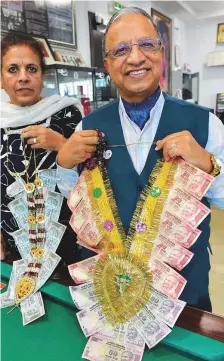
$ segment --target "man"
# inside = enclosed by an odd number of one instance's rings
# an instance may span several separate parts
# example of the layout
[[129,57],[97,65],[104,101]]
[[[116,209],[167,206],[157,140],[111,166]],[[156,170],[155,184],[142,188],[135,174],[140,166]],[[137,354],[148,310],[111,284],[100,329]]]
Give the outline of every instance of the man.
[[154,321],[150,321],[144,328],[144,332],[146,336],[150,337],[149,338],[153,336],[160,331],[160,327],[158,323]]
[[168,315],[174,307],[174,302],[170,300],[165,300],[162,304],[159,309],[160,314],[162,314],[164,316]]
[[180,249],[173,248],[170,254],[169,255],[167,262],[173,267],[182,267],[182,262],[185,261],[185,254],[182,253]]
[[135,341],[137,339],[138,335],[137,329],[136,329],[132,323],[131,322],[128,326],[127,337],[128,341]]
[[180,226],[172,233],[172,237],[173,241],[178,242],[176,243],[181,243],[181,245],[187,248],[188,248],[188,242],[189,230],[185,227],[187,226]]
[[121,356],[121,361],[132,361],[134,360],[134,356],[132,352],[130,351],[124,351]]
[[195,193],[193,194],[197,195],[200,199],[203,194],[203,186],[204,180],[202,176],[198,175],[197,175],[193,178],[191,186],[191,190]]
[[187,221],[192,225],[195,226],[197,223],[197,216],[200,211],[194,203],[190,203],[186,205],[186,206],[183,210],[182,214],[186,220]]
[[165,294],[170,296],[172,298],[176,298],[176,294],[178,294],[179,285],[178,278],[173,275],[168,275],[164,280],[162,284],[162,290]]
[[[105,135],[109,144],[129,146],[111,148],[110,157],[107,161],[107,168],[120,217],[127,234],[140,192],[147,183],[150,174],[158,159],[163,157],[167,161],[178,156],[206,172],[218,176],[203,201],[208,207],[210,203],[224,209],[224,177],[223,173],[224,153],[224,128],[219,119],[204,108],[171,97],[161,92],[159,87],[164,51],[159,34],[149,15],[144,11],[138,8],[125,8],[111,18],[106,30],[103,44],[104,58],[104,64],[119,92],[121,98],[97,110],[85,118],[58,154],[58,173],[61,180],[58,184],[63,194],[67,196],[77,181],[79,176],[75,166],[83,162],[94,153],[98,139],[97,134],[93,129],[99,128]],[[208,290],[209,257],[207,249],[209,245],[209,216],[199,225],[202,232],[199,238],[191,250],[195,254],[192,260],[181,273],[188,282],[180,298],[195,307],[211,311],[211,305]]]

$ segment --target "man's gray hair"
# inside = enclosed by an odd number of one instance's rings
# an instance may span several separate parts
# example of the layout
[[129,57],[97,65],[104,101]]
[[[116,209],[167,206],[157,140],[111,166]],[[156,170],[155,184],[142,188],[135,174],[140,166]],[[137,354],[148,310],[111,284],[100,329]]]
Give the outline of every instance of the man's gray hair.
[[153,21],[151,16],[144,10],[138,7],[126,7],[112,15],[108,23],[103,37],[102,44],[102,48],[103,58],[105,58],[106,54],[105,45],[106,41],[106,37],[110,27],[116,20],[125,15],[130,14],[142,15],[146,17],[150,22],[153,26],[158,35],[158,36],[161,41],[161,36],[159,32],[157,27]]

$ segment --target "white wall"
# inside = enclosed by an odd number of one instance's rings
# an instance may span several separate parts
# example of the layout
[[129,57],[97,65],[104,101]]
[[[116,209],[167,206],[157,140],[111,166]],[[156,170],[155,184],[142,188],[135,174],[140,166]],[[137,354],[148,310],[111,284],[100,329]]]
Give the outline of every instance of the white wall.
[[224,92],[224,66],[211,67],[207,67],[206,62],[208,53],[215,51],[224,51],[224,45],[216,44],[217,24],[221,22],[221,19],[217,18],[216,19],[200,20],[194,25],[187,25],[185,28],[185,61],[191,65],[192,72],[199,72],[200,79],[199,98],[199,104],[205,106],[215,109],[216,103],[216,94],[219,93]]
[[[88,18],[88,11],[96,13],[104,19],[106,24],[112,15],[109,11],[109,1],[75,1],[76,22],[77,36],[77,41],[78,49],[81,53],[88,67],[91,63],[90,50],[89,27]],[[119,1],[125,6],[137,6],[141,7],[150,12],[150,7],[151,1]]]
[[[87,65],[90,66],[90,47],[89,32],[88,15],[88,11],[96,13],[102,17],[107,22],[112,15],[109,11],[109,1],[75,1],[76,18],[77,40],[78,49],[81,53]],[[119,2],[125,6],[137,6],[142,8],[150,14],[151,12],[151,7],[161,12],[163,12],[173,20],[173,29],[176,25],[180,28],[181,36],[181,40],[184,44],[184,23],[173,14],[167,10],[164,12],[162,8],[157,5],[159,4],[155,1],[132,1],[120,0]],[[174,64],[171,65],[174,71]],[[182,50],[182,55],[184,52],[184,47]],[[171,57],[174,59],[174,56]],[[173,41],[174,44],[174,38]]]
[[[160,12],[168,17],[172,19],[172,51],[171,58],[172,76],[171,83],[172,95],[175,97],[177,90],[182,90],[182,72],[181,70],[185,61],[185,23],[173,12],[174,8],[173,5],[169,10],[169,6],[165,5],[165,9],[163,9],[161,2],[152,1],[150,7]],[[180,48],[180,61],[178,69],[175,65],[175,61],[174,46],[177,44]],[[152,12],[150,8],[149,13]]]
[[78,49],[81,53],[85,61],[87,66],[91,66],[90,43],[89,32],[88,11],[95,13],[97,13],[100,17],[104,19],[106,24],[112,14],[110,14],[108,10],[109,6],[108,1],[75,1],[76,22],[77,36],[77,43]]
[[[151,13],[151,7],[163,13],[172,19],[173,33],[173,48],[175,43],[175,28],[180,28],[181,58],[181,65],[188,62],[191,66],[192,72],[200,72],[199,104],[209,107],[215,108],[216,100],[216,94],[220,92],[224,92],[224,67],[208,67],[205,65],[206,59],[208,53],[217,50],[224,50],[224,46],[220,45],[216,45],[216,40],[217,24],[223,21],[223,19],[214,19],[206,21],[193,19],[189,24],[189,13],[185,20],[182,16],[178,19],[178,12],[174,13],[174,6],[165,6],[165,2],[149,1],[133,1],[119,0],[125,6],[138,6]],[[90,45],[89,34],[88,11],[98,13],[106,22],[110,17],[108,1],[75,1],[76,15],[77,41],[78,49],[81,53],[87,65],[90,66]],[[172,70],[175,71],[174,62],[174,53],[172,53]],[[175,84],[173,84],[173,94],[175,91]],[[166,8],[162,8],[163,4]],[[177,77],[173,76],[173,80]]]
[[87,66],[90,66],[90,49],[89,32],[88,15],[88,11],[86,8],[86,2],[84,1],[75,1],[76,26],[77,40],[77,47],[79,51],[82,55],[85,62]]
[[[216,40],[217,24],[221,22],[221,19],[199,20],[194,19],[189,24],[189,16],[185,22],[182,16],[181,20],[176,14],[172,13],[173,8],[162,8],[161,2],[151,1],[131,1],[119,0],[125,6],[138,6],[151,13],[151,7],[167,15],[172,19],[173,33],[173,49],[175,42],[175,28],[180,28],[181,57],[181,66],[185,63],[190,63],[192,72],[200,72],[199,104],[215,109],[216,101],[216,94],[220,92],[224,92],[224,67],[206,67],[207,53],[218,50],[224,50],[224,45],[216,45]],[[88,11],[96,13],[102,17],[107,22],[112,14],[109,11],[109,6],[108,1],[75,1],[76,15],[77,41],[79,51],[80,51],[87,65],[90,66],[90,45],[89,34]],[[174,62],[174,53],[172,53],[172,70],[175,71]],[[175,92],[175,84],[173,84],[173,95]],[[173,80],[177,78],[173,75]],[[178,80],[177,84],[181,83]]]

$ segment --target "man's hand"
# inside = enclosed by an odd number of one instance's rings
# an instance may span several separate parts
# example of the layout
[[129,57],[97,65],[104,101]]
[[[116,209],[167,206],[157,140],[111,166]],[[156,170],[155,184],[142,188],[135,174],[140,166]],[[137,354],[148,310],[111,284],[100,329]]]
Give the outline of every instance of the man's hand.
[[43,126],[39,126],[33,125],[35,126],[29,126],[23,129],[23,131],[21,137],[22,139],[27,138],[29,138],[27,142],[29,144],[31,144],[31,148],[36,149],[42,148],[43,149],[50,149],[55,151],[59,151],[60,148],[65,144],[66,140],[63,135],[49,128],[47,128]]
[[81,130],[83,131],[78,131],[74,133],[67,141],[60,150],[57,157],[57,161],[60,166],[64,168],[72,168],[76,165],[83,162],[87,159],[91,157],[96,150],[96,146],[98,143],[99,139],[96,131],[92,130]]
[[186,161],[195,166],[208,173],[210,173],[213,168],[209,152],[200,146],[189,131],[183,131],[178,133],[174,133],[157,142],[156,150],[160,150],[163,149],[163,156],[166,162],[175,157],[182,157]]

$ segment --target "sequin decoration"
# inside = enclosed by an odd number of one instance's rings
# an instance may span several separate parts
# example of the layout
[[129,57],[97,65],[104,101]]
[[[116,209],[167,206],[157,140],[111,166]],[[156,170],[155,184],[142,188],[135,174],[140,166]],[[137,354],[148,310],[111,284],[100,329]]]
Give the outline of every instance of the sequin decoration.
[[38,259],[43,257],[44,253],[44,249],[41,247],[36,247],[38,248],[33,248],[31,249],[31,253],[32,257],[37,258],[38,258]]
[[27,221],[29,225],[34,225],[36,223],[36,219],[33,215],[29,215],[27,218]]
[[36,215],[36,222],[39,224],[41,224],[45,222],[45,215],[42,213],[40,213]]
[[26,183],[25,185],[25,189],[26,193],[31,193],[35,190],[35,186],[34,183]]
[[111,222],[113,221],[107,220],[104,222],[104,229],[108,231],[111,231],[114,227],[113,223]]
[[103,152],[103,156],[105,160],[106,158],[106,160],[111,158],[112,154],[112,151],[111,150],[107,150]]
[[93,190],[93,194],[94,198],[99,198],[102,194],[102,190],[100,188],[96,188]]
[[34,181],[34,183],[37,189],[39,189],[43,187],[43,183],[42,179],[38,178],[37,177]]
[[141,233],[145,233],[147,229],[147,225],[145,223],[141,222],[140,222],[136,224],[136,232]]
[[150,190],[150,195],[154,198],[156,198],[160,196],[161,194],[161,189],[158,187],[152,187],[151,192]]

